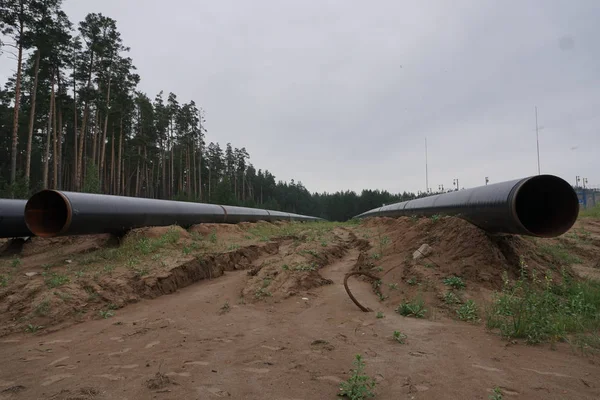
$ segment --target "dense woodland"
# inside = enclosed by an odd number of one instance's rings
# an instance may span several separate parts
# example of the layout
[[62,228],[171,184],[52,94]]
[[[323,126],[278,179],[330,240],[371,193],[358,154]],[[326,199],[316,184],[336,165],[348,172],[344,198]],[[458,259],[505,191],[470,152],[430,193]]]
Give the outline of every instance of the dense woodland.
[[417,197],[413,193],[391,194],[385,191],[364,190],[359,196],[354,192],[311,194],[301,183],[277,181],[273,173],[254,167],[245,148],[207,140],[205,111],[193,101],[183,102],[172,92],[159,92],[153,98],[137,89],[140,79],[114,19],[98,13],[89,13],[82,22],[72,23],[62,9],[62,0],[0,0],[1,57],[14,61],[15,74],[0,89],[0,197],[25,198],[43,188],[259,207],[319,216],[333,220],[345,220],[363,211],[389,203]]

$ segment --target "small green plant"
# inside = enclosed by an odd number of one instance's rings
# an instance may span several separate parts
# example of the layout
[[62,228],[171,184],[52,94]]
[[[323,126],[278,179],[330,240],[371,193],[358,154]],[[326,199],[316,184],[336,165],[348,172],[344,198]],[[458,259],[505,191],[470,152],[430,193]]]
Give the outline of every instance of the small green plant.
[[127,267],[129,268],[133,268],[137,265],[139,264],[140,260],[136,257],[130,257],[126,262]]
[[7,286],[9,281],[8,277],[4,276],[5,275],[0,275],[0,287],[5,287]]
[[413,286],[417,284],[417,282],[416,278],[413,277],[407,280],[407,284]]
[[115,269],[116,267],[113,265],[105,265],[103,269],[105,273],[111,274]]
[[68,276],[60,274],[56,272],[48,273],[45,272],[41,275],[45,275],[46,279],[45,280],[46,285],[50,288],[55,288],[61,286],[70,282],[70,280]]
[[551,259],[554,264],[563,266],[567,266],[576,263],[581,263],[582,261],[579,257],[572,254],[565,248],[563,244],[548,244],[540,246],[541,251],[545,254]]
[[85,276],[85,271],[79,270],[80,271],[76,271],[74,274],[77,278],[81,278]]
[[11,266],[14,268],[18,268],[21,264],[21,260],[18,258],[13,258],[15,259],[11,260]]
[[25,332],[30,333],[34,333],[44,328],[43,327],[43,326],[36,325],[30,324],[29,323],[26,327]]
[[182,252],[186,255],[188,255],[193,252],[197,250],[198,248],[199,247],[197,242],[193,242],[188,245],[184,245],[182,249]]
[[378,260],[382,258],[382,254],[380,253],[374,253],[370,255],[371,258],[375,260]]
[[381,312],[377,312],[376,317],[377,318],[379,319],[384,318],[384,313],[380,311]]
[[444,296],[444,302],[449,305],[459,304],[462,302],[461,301],[457,295],[453,292],[451,291],[447,291]]
[[240,247],[240,245],[238,244],[230,244],[227,249],[229,251],[234,251],[239,249]]
[[431,216],[431,220],[434,222],[438,222],[441,218],[442,216],[439,214],[435,214]]
[[378,292],[377,293],[378,296],[380,301],[385,301],[389,296],[382,294],[384,293]]
[[221,306],[219,314],[224,314],[230,311],[231,309],[231,308],[228,301],[226,301],[223,306]]
[[382,272],[384,270],[382,266],[379,266],[375,268],[377,270],[375,271]]
[[37,306],[34,311],[35,314],[39,316],[46,316],[49,314],[50,310],[50,302],[49,300],[45,300],[40,303]]
[[540,280],[535,270],[530,271],[526,264],[521,262],[521,277],[512,283],[504,273],[504,286],[501,292],[496,294],[487,314],[487,328],[492,329],[499,329],[502,335],[509,338],[525,338],[527,343],[532,344],[548,341],[568,340],[568,334],[581,334],[600,329],[600,320],[597,315],[600,310],[600,282],[592,280],[575,280],[563,269],[562,274],[562,279],[555,283],[549,272]]
[[282,269],[286,271],[288,271],[290,269],[288,265],[287,264],[283,264],[285,265],[282,265]]
[[390,289],[391,290],[398,290],[398,284],[396,283],[392,283],[388,284],[388,286]]
[[294,267],[294,270],[297,271],[316,271],[317,269],[317,267],[315,263],[310,263],[312,264],[301,264]]
[[216,231],[213,231],[209,236],[209,241],[214,244],[215,243],[217,243],[217,236]]
[[134,269],[134,275],[138,277],[140,277],[148,275],[150,271],[149,270],[147,267],[140,267]]
[[109,310],[101,310],[100,312],[99,310],[99,314],[103,319],[107,319],[115,315],[113,311]]
[[321,246],[323,247],[327,247],[328,243],[327,245],[327,241],[323,240],[321,242]]
[[404,302],[400,304],[396,310],[400,315],[405,316],[411,316],[417,318],[424,318],[426,314],[427,310],[426,310],[424,302],[420,297],[410,302]]
[[272,295],[273,294],[264,288],[259,288],[255,293],[255,298],[259,299],[262,298],[267,297],[271,297]]
[[465,284],[462,278],[455,276],[451,276],[444,279],[444,284],[458,290],[459,289],[465,288]]
[[489,399],[492,400],[503,400],[503,397],[501,389],[499,387],[495,387],[492,391],[492,394],[489,395]]
[[464,321],[476,321],[478,318],[478,310],[476,305],[473,300],[467,300],[464,304],[459,307],[457,311],[457,314],[460,319]]
[[107,307],[110,310],[115,310],[119,309],[119,306],[113,303],[109,303]]
[[364,373],[365,364],[361,355],[356,355],[354,363],[355,368],[351,370],[351,376],[347,381],[340,383],[339,391],[340,390],[339,396],[345,396],[352,400],[360,400],[376,396],[373,392],[376,385],[376,381],[374,378],[370,377]]
[[401,344],[405,344],[407,337],[408,336],[404,334],[399,331],[394,331],[393,334],[393,339],[399,343]]
[[427,268],[431,269],[435,268],[435,265],[431,263],[426,263],[423,265]]

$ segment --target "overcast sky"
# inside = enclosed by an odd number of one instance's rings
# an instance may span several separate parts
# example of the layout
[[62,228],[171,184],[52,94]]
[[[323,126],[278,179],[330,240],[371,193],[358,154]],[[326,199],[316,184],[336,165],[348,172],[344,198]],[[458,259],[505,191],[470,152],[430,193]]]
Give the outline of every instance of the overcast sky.
[[473,1],[343,1],[222,0],[216,1],[172,0],[64,0],[64,8],[74,23],[90,12],[101,12],[115,19],[142,78],[139,88],[152,98],[160,90],[176,92],[181,102],[193,99],[206,110],[208,140],[247,148],[256,167],[270,170],[278,179],[302,181],[310,191],[333,191],[347,189],[425,190],[425,137],[428,142],[430,188],[451,187],[454,177],[466,188],[483,184],[486,175],[493,182],[537,174],[536,138],[534,106],[539,110],[541,172],[559,175],[573,184],[576,175],[587,177],[592,185],[600,183],[600,0]]

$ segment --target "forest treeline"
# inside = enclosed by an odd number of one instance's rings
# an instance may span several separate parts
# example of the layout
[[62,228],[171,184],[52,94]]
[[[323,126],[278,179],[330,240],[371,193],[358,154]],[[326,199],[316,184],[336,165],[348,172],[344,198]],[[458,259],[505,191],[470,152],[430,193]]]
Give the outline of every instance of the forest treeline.
[[138,89],[140,78],[113,19],[100,13],[91,13],[74,25],[62,9],[62,0],[0,0],[1,57],[14,61],[14,75],[7,78],[0,92],[0,197],[25,198],[44,188],[257,207],[318,216],[332,220],[344,220],[371,208],[420,196],[412,193],[392,194],[386,191],[366,190],[359,194],[351,191],[334,193],[312,194],[300,183],[277,181],[271,172],[255,168],[246,149],[228,143],[224,146],[215,141],[207,142],[204,110],[193,101],[181,102],[175,93],[160,92],[152,98]]

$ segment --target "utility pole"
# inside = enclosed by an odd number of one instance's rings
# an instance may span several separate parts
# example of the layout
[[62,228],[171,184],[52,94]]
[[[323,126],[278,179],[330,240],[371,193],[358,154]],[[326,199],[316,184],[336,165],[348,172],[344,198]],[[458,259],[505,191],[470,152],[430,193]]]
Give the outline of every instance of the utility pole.
[[426,169],[426,193],[429,193],[428,178],[428,159],[427,142],[427,138],[425,138],[425,151],[426,161],[425,165]]
[[440,185],[438,185],[438,189],[442,192],[444,191],[444,185],[442,184]]
[[579,186],[580,178],[581,180],[580,176],[576,176],[576,185],[574,186],[578,187]]
[[460,190],[459,189],[459,182],[458,178],[457,178],[453,180],[453,183],[456,187],[456,191]]
[[588,179],[587,178],[583,178],[582,180],[583,184],[583,188],[585,189],[588,182]]
[[486,175],[485,180],[485,185],[488,185],[489,179]]

